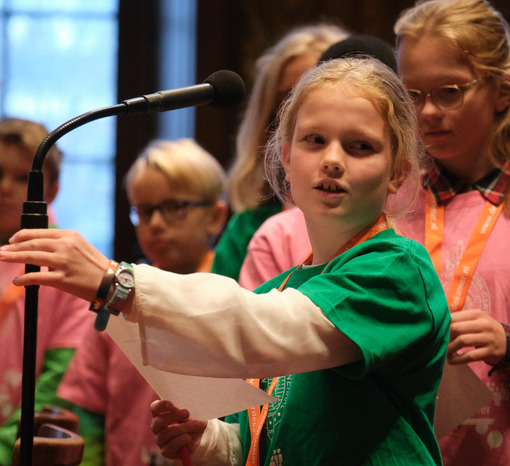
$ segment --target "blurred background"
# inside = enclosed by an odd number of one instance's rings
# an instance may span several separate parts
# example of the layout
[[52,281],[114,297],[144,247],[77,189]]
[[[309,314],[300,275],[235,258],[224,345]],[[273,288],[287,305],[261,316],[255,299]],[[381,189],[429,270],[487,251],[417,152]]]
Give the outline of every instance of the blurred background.
[[[410,0],[81,0],[0,0],[0,117],[28,118],[42,123],[51,131],[78,115],[148,93],[197,84],[219,69],[230,69],[239,73],[250,91],[254,60],[292,27],[321,21],[339,24],[351,32],[373,34],[394,44],[393,25],[400,12],[415,2]],[[123,176],[141,149],[153,138],[194,137],[227,168],[233,156],[233,143],[242,108],[242,104],[235,109],[217,110],[206,106],[150,115],[134,115],[102,119],[79,128],[64,136],[58,143],[64,154],[60,191],[54,206],[59,227],[77,230],[110,258],[135,260],[136,242],[128,214],[128,205],[122,185]],[[492,4],[510,19],[510,0],[492,0]]]

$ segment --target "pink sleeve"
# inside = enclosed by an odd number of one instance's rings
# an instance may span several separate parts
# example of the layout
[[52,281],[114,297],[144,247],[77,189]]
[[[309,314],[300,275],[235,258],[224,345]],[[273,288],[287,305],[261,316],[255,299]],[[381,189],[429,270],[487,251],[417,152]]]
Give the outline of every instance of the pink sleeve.
[[246,257],[240,272],[239,284],[245,288],[252,290],[268,280],[298,264],[304,259],[311,249],[303,214],[298,208],[292,208],[271,217],[262,224],[253,237],[249,244]]
[[46,350],[56,348],[74,348],[80,343],[83,335],[89,327],[93,326],[95,315],[88,310],[89,304],[88,302],[56,289],[47,287],[41,287],[39,294],[39,310],[38,341],[44,341]]
[[[240,271],[239,284],[246,289],[252,290],[282,272],[281,267],[278,262],[278,258],[273,248],[274,244],[262,231],[261,234],[254,236],[250,242],[248,247],[248,251]],[[279,238],[273,238],[278,240]]]
[[106,404],[108,393],[107,381],[108,365],[109,360],[108,356],[110,345],[114,344],[106,333],[98,332],[91,325],[85,335],[82,343],[78,348],[72,361],[60,385],[57,393],[61,397],[81,407],[97,413],[104,414],[106,410]]

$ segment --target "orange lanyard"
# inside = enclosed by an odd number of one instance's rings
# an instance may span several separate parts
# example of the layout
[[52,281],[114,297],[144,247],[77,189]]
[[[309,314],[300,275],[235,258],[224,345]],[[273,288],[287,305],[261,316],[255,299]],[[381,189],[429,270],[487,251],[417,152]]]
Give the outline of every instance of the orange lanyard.
[[[482,212],[479,217],[460,260],[456,267],[447,297],[450,311],[460,310],[464,306],[470,284],[480,257],[491,233],[503,208],[503,202],[497,207],[487,201]],[[425,229],[425,246],[429,253],[437,273],[441,277],[441,249],[444,231],[444,209],[443,205],[438,205],[432,192],[428,187],[426,194]]]
[[[369,239],[378,233],[389,228],[386,214],[382,213],[375,221],[352,238],[340,248],[331,260],[325,265],[323,272],[330,263],[337,257],[346,251],[357,245]],[[305,264],[309,262],[313,259],[313,252],[309,252],[311,253],[298,265],[296,269],[300,268]],[[283,291],[293,272],[291,272],[277,290]]]
[[[269,403],[261,407],[256,407],[248,409],[248,413],[251,437],[251,443],[246,466],[250,466],[259,465],[260,447],[260,437],[263,426],[267,418],[269,407]],[[331,261],[349,249],[367,240],[378,233],[389,228],[388,222],[385,214],[383,213],[370,225],[356,235],[339,249],[335,255],[325,266],[321,274],[331,262]],[[272,394],[278,382],[279,377],[275,377],[272,381],[267,393]],[[290,272],[278,289],[281,293],[285,287],[293,272]],[[312,252],[298,265],[297,269],[301,268],[303,264],[308,262],[314,257]],[[260,379],[247,379],[247,382],[255,386],[259,387]]]
[[209,250],[205,255],[203,258],[196,271],[198,273],[206,273],[211,271],[212,265],[215,255],[213,251]]
[[[249,422],[251,437],[251,443],[246,466],[259,466],[260,444],[260,437],[262,429],[267,417],[269,408],[269,404],[266,404],[261,407],[256,407],[248,409]],[[274,377],[267,392],[271,396],[280,377]],[[247,382],[259,388],[260,380],[258,379],[247,379]]]
[[25,289],[24,287],[16,286],[14,284],[10,283],[4,293],[0,299],[0,324],[5,318],[12,309],[17,300],[20,298]]

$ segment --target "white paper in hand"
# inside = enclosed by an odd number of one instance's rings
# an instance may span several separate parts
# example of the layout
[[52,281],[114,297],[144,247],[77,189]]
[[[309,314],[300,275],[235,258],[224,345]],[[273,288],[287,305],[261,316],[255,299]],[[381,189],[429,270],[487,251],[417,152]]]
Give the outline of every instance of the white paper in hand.
[[437,440],[449,433],[484,406],[492,400],[492,392],[467,365],[451,365],[446,363],[445,368],[438,392],[434,429]]
[[188,376],[162,371],[151,366],[143,365],[141,353],[141,344],[138,325],[121,318],[110,318],[106,331],[147,381],[160,398],[171,401],[176,407],[189,409],[191,419],[209,420],[235,413],[252,407],[267,404],[276,399],[241,379],[232,379]]

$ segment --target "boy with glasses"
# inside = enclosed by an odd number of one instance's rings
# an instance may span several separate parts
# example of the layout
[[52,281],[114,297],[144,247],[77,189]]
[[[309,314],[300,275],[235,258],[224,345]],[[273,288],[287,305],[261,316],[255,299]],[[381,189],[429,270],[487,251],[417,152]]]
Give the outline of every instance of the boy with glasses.
[[[208,272],[213,259],[212,242],[223,227],[227,213],[226,204],[220,200],[224,190],[225,175],[221,166],[214,158],[191,139],[182,139],[174,141],[155,141],[146,148],[133,164],[126,177],[126,189],[131,208],[130,214],[140,246],[147,259],[156,267],[177,273]],[[86,441],[83,465],[129,465],[168,464],[160,455],[150,428],[151,422],[150,403],[158,398],[156,394],[113,341],[105,332],[98,332],[91,328],[71,365],[68,375],[59,388],[59,395],[75,404],[81,421],[80,433]],[[119,265],[112,262],[111,268]]]

